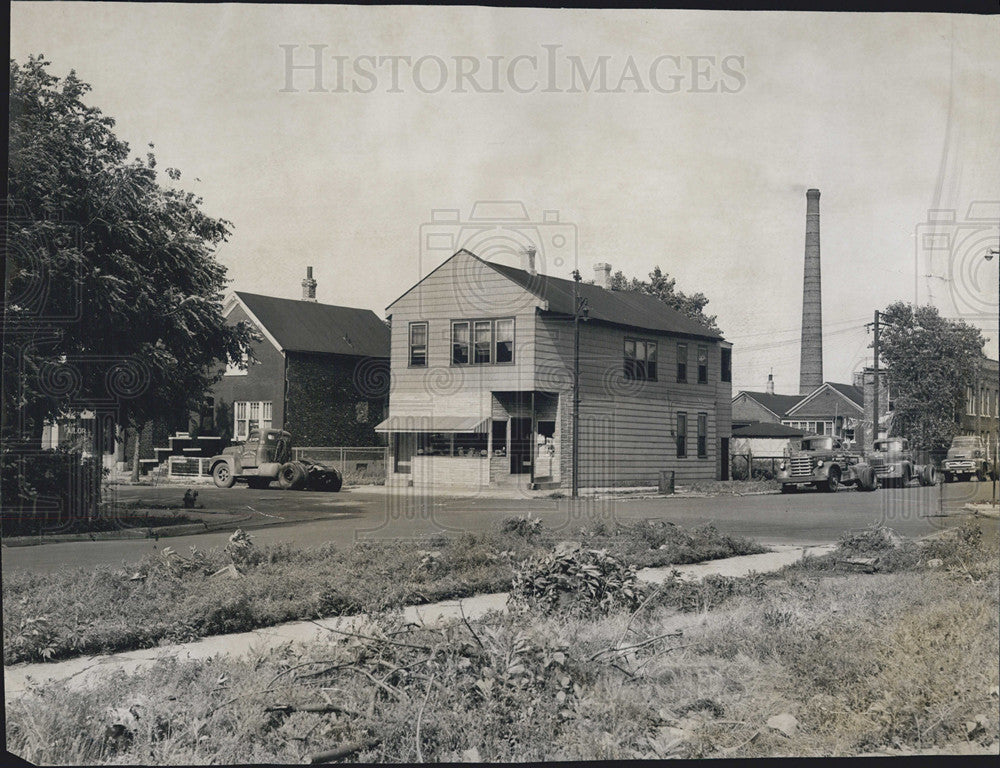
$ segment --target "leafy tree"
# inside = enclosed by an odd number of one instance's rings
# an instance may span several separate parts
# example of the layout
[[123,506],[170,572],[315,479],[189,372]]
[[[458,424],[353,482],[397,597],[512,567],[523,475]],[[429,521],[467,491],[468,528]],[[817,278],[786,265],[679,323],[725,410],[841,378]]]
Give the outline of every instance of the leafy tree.
[[947,449],[959,428],[959,421],[966,388],[974,382],[976,366],[981,359],[984,340],[980,330],[964,322],[943,318],[934,306],[916,306],[903,302],[897,302],[886,308],[880,335],[880,359],[888,369],[888,380],[894,399],[893,433],[909,439],[917,449],[941,451]]
[[[6,229],[7,245],[3,397],[5,442],[14,438],[37,444],[45,420],[86,408],[111,414],[116,424],[140,425],[155,415],[197,407],[205,391],[216,381],[227,361],[239,362],[256,334],[246,325],[227,326],[221,313],[226,270],[214,257],[215,248],[229,236],[231,223],[205,215],[200,197],[172,186],[182,175],[174,168],[165,169],[170,182],[161,187],[152,150],[142,159],[130,157],[129,145],[113,134],[114,120],[82,100],[91,88],[72,72],[61,79],[46,72],[50,62],[38,55],[21,64],[10,61],[10,133]],[[95,444],[100,444],[102,419],[95,419]]]
[[649,274],[649,280],[640,280],[636,278],[626,278],[620,269],[611,276],[611,289],[619,291],[633,291],[654,296],[685,315],[713,329],[718,330],[716,315],[706,315],[704,309],[710,300],[701,293],[687,295],[676,288],[676,280],[663,273],[658,265]]

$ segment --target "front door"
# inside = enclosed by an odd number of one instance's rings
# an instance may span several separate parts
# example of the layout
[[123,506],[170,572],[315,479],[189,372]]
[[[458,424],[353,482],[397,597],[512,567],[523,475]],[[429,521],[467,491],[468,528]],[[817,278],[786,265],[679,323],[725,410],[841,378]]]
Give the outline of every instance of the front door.
[[533,444],[532,421],[531,417],[516,417],[510,419],[510,468],[511,474],[530,474],[532,469]]

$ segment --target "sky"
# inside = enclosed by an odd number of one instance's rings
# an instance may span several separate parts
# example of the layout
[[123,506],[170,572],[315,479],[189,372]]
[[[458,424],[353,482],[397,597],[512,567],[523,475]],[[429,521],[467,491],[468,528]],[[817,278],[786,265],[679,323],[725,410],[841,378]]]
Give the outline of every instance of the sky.
[[297,299],[306,266],[313,266],[321,302],[369,308],[378,313],[464,243],[484,257],[516,264],[515,245],[536,244],[541,272],[565,278],[576,265],[588,280],[597,261],[641,278],[658,264],[686,292],[704,292],[726,338],[733,342],[734,389],[762,390],[771,371],[778,393],[797,393],[806,189],[820,189],[825,380],[844,382],[871,359],[869,324],[875,311],[897,300],[933,303],[946,315],[983,327],[990,356],[997,357],[998,259],[982,258],[1000,240],[1000,17],[958,15],[747,12],[13,2],[11,13],[11,58],[43,54],[59,77],[72,70],[94,87],[87,100],[117,121],[115,131],[140,156],[152,141],[160,169],[181,169],[180,186],[203,196],[206,213],[232,221],[234,234],[217,252],[236,289]]

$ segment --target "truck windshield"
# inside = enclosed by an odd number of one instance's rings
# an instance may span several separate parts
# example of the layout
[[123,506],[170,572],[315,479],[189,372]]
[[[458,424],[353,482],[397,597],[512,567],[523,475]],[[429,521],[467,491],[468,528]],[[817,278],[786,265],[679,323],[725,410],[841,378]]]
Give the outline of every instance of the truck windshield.
[[880,452],[902,452],[904,448],[902,440],[889,440],[876,443],[876,450]]
[[802,450],[806,451],[829,450],[833,448],[833,438],[829,436],[818,437],[802,440]]

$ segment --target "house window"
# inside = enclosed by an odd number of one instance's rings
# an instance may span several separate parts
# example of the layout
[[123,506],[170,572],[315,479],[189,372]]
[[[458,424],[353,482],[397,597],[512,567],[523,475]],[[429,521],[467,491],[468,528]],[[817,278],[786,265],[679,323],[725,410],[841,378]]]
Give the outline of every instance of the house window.
[[698,458],[707,458],[707,413],[699,413],[697,417],[697,452]]
[[677,457],[682,458],[686,457],[687,416],[684,412],[677,413],[676,438]]
[[721,352],[720,377],[722,382],[732,382],[731,365],[731,356],[732,350],[728,348],[721,348]]
[[492,360],[491,350],[492,344],[492,325],[491,321],[476,321],[474,324],[474,353],[473,362],[476,364],[489,364]]
[[698,345],[697,349],[698,361],[698,384],[706,384],[708,380],[707,369],[707,347],[703,345]]
[[272,403],[268,401],[236,401],[234,405],[234,439],[238,441],[245,441],[253,430],[260,429],[269,429],[272,425]]
[[657,342],[626,338],[624,342],[624,375],[626,379],[644,381],[657,381]]
[[493,320],[471,320],[452,321],[452,356],[451,360],[453,365],[502,363],[512,363],[514,356],[514,318]]
[[244,352],[241,356],[239,363],[235,364],[231,362],[227,362],[227,366],[224,375],[227,376],[234,376],[247,375],[249,362],[248,355]]
[[975,405],[974,388],[971,386],[966,386],[966,395],[965,399],[966,403],[966,413],[969,415],[974,415],[974,403]]
[[687,361],[688,357],[687,350],[687,344],[678,343],[677,348],[677,383],[687,383]]
[[495,324],[496,334],[495,349],[496,347],[495,362],[500,363],[509,363],[513,361],[514,349],[514,319],[504,319],[502,320],[497,320]]
[[452,364],[468,364],[470,356],[469,350],[470,342],[470,323],[466,321],[452,323]]
[[426,322],[415,322],[410,324],[409,329],[409,365],[412,367],[423,367],[427,365],[427,346],[428,326]]

